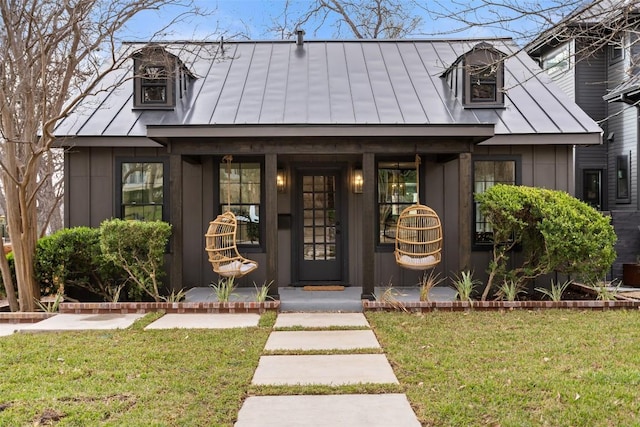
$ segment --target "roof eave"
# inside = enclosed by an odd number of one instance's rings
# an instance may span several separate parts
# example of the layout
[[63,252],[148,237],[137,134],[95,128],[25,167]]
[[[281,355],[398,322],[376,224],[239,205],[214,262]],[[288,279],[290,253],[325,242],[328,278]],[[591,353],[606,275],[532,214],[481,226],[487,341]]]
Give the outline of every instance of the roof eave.
[[378,124],[354,125],[321,124],[311,125],[306,124],[292,125],[177,125],[148,125],[147,130],[148,138],[158,141],[164,141],[168,139],[188,137],[195,138],[232,138],[255,137],[385,137],[472,137],[486,139],[494,136],[494,124],[487,123],[485,124],[460,124],[434,125],[426,124],[414,125],[400,124],[396,125]]

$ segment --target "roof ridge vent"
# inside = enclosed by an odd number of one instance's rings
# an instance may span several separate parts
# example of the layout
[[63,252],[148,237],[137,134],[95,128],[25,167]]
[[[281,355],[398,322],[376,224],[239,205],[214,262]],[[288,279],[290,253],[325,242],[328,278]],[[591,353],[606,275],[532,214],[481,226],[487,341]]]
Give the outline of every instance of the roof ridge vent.
[[298,29],[300,28],[296,29],[297,41],[296,43],[298,46],[302,46],[304,42],[304,37],[305,31],[302,29]]

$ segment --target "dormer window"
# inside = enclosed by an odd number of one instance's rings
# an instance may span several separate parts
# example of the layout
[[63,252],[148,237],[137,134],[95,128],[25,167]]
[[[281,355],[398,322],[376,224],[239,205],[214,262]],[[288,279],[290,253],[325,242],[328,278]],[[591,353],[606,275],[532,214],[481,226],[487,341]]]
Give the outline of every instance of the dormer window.
[[505,55],[486,42],[481,42],[455,60],[441,76],[447,82],[455,97],[459,99],[465,108],[499,108],[504,107],[504,63]]
[[464,95],[464,105],[471,107],[500,107],[504,105],[504,95],[503,91],[504,71],[503,55],[487,43],[481,43],[463,56],[462,64],[463,62],[464,87],[463,91]]
[[186,68],[179,58],[159,47],[147,47],[137,52],[134,56],[134,109],[173,109],[176,104],[176,99],[180,99],[187,94],[188,82],[194,77]]

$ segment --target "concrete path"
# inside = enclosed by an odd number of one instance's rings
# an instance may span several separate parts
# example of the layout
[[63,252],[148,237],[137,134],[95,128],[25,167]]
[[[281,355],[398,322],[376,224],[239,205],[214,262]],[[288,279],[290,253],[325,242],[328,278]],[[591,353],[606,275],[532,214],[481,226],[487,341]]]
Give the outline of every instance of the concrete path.
[[221,329],[251,327],[257,327],[260,318],[259,314],[246,313],[238,314],[226,314],[209,313],[205,314],[166,314],[157,320],[145,327],[145,330],[156,329],[190,328],[209,329]]
[[235,427],[298,427],[303,426],[326,427],[346,426],[351,427],[409,427],[420,426],[405,395],[399,394],[366,395],[355,394],[353,395],[339,395],[265,396],[249,397],[245,402],[239,413]]
[[81,330],[95,330],[118,329],[124,329],[130,326],[138,319],[144,316],[143,314],[58,314],[54,316],[36,323],[21,325],[20,331],[27,332],[54,331]]
[[299,350],[307,351],[318,350],[338,350],[361,349],[379,349],[380,346],[373,332],[369,330],[335,330],[331,331],[275,331],[271,333],[265,346],[265,351],[290,350],[288,351]]
[[[288,352],[297,351],[303,354],[262,355],[251,384],[267,386],[325,385],[334,386],[349,384],[399,384],[397,379],[385,355],[380,353],[366,354],[304,354],[305,351],[348,351],[356,349],[370,349],[374,352],[379,351],[380,346],[373,332],[369,329],[369,325],[363,313],[279,313],[274,329],[293,328],[308,328],[302,331],[274,330],[266,342],[265,351],[273,352],[282,351]],[[236,427],[285,427],[292,426],[325,427],[342,426],[357,427],[420,426],[419,422],[404,394],[354,394],[255,396],[247,398],[239,412]],[[355,328],[355,330],[343,330],[343,328]],[[341,330],[330,330],[337,327]]]
[[21,327],[25,326],[24,324],[14,323],[0,323],[0,336],[7,336],[12,334],[16,331],[20,329]]

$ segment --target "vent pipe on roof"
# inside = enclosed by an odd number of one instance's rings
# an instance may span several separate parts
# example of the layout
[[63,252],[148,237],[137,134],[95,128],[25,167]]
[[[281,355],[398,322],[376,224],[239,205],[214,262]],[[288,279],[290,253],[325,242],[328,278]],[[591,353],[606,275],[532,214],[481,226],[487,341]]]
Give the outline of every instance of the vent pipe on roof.
[[296,31],[297,37],[297,44],[298,46],[302,46],[304,42],[303,36],[304,38],[305,31],[301,29],[297,29]]

